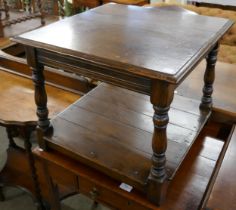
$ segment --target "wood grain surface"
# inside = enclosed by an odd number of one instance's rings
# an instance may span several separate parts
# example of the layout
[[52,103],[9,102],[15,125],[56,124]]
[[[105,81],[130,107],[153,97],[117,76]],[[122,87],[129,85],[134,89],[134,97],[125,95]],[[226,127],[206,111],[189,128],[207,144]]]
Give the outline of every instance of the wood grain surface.
[[[151,167],[153,122],[152,117],[154,112],[147,96],[123,89],[105,84],[101,84],[96,88],[83,97],[57,116],[51,122],[54,128],[54,132],[52,136],[44,137],[49,148],[54,148],[91,166],[121,181],[127,182],[136,187],[143,190]],[[167,130],[168,141],[167,154],[167,170],[168,178],[172,179],[174,174],[205,122],[208,116],[200,112],[198,106],[200,102],[188,99],[181,96],[176,96],[172,105],[170,112],[170,123]]]
[[220,18],[201,16],[190,13],[183,10],[179,10],[172,7],[168,8],[128,6],[117,4],[106,4],[89,11],[66,19],[34,31],[19,36],[13,39],[17,42],[30,46],[41,48],[55,52],[73,56],[99,64],[103,64],[118,69],[123,72],[129,72],[151,78],[155,78],[176,83],[189,73],[196,64],[200,61],[219,39],[232,25],[232,21]]

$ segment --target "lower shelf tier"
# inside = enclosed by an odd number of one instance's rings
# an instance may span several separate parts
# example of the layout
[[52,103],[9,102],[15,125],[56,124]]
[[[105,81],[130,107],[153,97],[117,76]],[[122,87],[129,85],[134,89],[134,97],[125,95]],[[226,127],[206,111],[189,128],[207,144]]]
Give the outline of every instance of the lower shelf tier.
[[[55,185],[59,187],[60,197],[62,192],[67,189],[68,193],[66,197],[76,190],[94,200],[94,188],[98,194],[95,200],[115,209],[136,210],[165,210],[182,209],[193,210],[202,209],[202,200],[206,200],[206,193],[210,188],[211,183],[217,174],[217,171],[224,156],[224,152],[227,148],[228,142],[230,141],[231,125],[227,125],[223,123],[218,123],[210,120],[204,127],[197,139],[186,156],[178,171],[169,186],[166,201],[160,208],[154,205],[148,201],[145,194],[134,189],[130,193],[120,188],[120,182],[90,167],[64,155],[59,152],[53,151],[43,151],[37,148],[33,151],[37,158],[36,159],[37,171],[42,185],[45,174],[44,169],[46,164],[50,178]],[[42,195],[47,194],[49,190],[47,185],[42,187]],[[228,178],[226,173],[223,180]],[[231,153],[233,148],[228,147]],[[16,163],[14,166],[17,167]]]
[[[49,149],[56,150],[100,171],[117,180],[128,184],[143,191],[146,185],[151,166],[153,122],[152,118],[154,113],[152,105],[148,96],[105,84],[102,84],[73,104],[55,118],[51,120],[54,130],[52,136],[43,137]],[[169,112],[170,122],[167,129],[168,145],[166,155],[167,159],[166,168],[169,179],[172,179],[194,141],[198,135],[210,115],[199,111],[199,103],[200,102],[180,96],[176,95]]]

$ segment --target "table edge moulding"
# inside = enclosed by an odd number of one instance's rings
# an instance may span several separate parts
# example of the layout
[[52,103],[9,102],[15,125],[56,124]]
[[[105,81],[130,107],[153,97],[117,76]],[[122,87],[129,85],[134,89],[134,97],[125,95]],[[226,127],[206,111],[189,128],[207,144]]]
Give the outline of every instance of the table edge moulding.
[[[26,51],[28,64],[32,69],[35,88],[35,101],[37,106],[38,126],[41,131],[38,139],[40,146],[43,150],[55,149],[103,172],[122,182],[133,184],[140,190],[144,191],[151,202],[160,205],[164,200],[168,183],[175,173],[196,137],[206,122],[211,113],[213,87],[219,40],[232,25],[232,21],[220,18],[206,17],[188,13],[186,11],[173,8],[167,9],[148,8],[115,4],[107,4],[91,10],[14,38],[13,40],[24,45]],[[130,177],[122,170],[116,173],[99,159],[87,162],[91,157],[76,152],[76,147],[72,153],[65,144],[60,145],[53,142],[54,131],[48,117],[47,94],[44,85],[43,65],[63,69],[99,80],[121,87],[119,91],[123,92],[124,88],[150,96],[150,100],[154,110],[153,119],[154,130],[152,136],[152,156],[150,160],[150,172],[144,181]],[[195,134],[190,145],[186,149],[171,176],[169,176],[166,169],[167,131],[167,126],[169,122],[169,113],[175,90],[180,83],[189,75],[194,68],[206,56],[207,65],[204,78],[203,96],[200,105],[199,117],[201,121],[195,129]],[[159,17],[173,25],[177,23],[184,29],[188,29],[182,22],[201,27],[207,31],[192,29],[195,33],[200,33],[202,37],[187,37],[191,30],[185,31],[185,36],[182,43],[178,43],[171,35],[165,24],[160,28],[149,25],[149,19]],[[56,36],[48,38],[44,35],[55,36],[57,26],[71,27],[72,32],[71,37],[80,36],[82,32],[86,32],[88,36],[82,36],[72,45],[69,36],[66,43],[55,43]],[[102,48],[96,38],[103,39],[98,27],[91,21],[95,21],[101,28],[103,25],[111,27],[109,33],[117,32],[114,27],[118,27],[123,38],[118,41],[113,36],[106,40],[108,44]],[[172,55],[164,58],[163,65],[173,65],[177,69],[158,69],[163,58],[161,53],[155,54],[156,46],[162,47],[163,53]],[[127,49],[125,44],[138,50],[131,54],[127,54],[127,60],[123,54],[114,55],[109,49],[120,53]],[[161,58],[147,63],[137,60],[136,56],[140,56],[150,60],[150,53]],[[141,41],[141,35],[137,34],[137,30],[146,35],[143,42],[138,45],[128,42],[133,38]],[[177,59],[175,51],[186,57]],[[74,23],[81,21],[81,27],[75,28]],[[176,27],[176,36],[184,35]],[[154,40],[151,45],[146,42],[147,37]],[[71,112],[71,106],[61,114]],[[135,26],[128,25],[129,21],[135,21]],[[60,119],[60,115],[52,120],[52,123]],[[168,43],[171,48],[166,47],[161,43]],[[166,32],[169,36],[169,40],[163,36]],[[193,51],[187,51],[193,46]],[[174,22],[170,22],[166,15]],[[160,20],[155,24],[162,24]],[[82,100],[89,96],[88,93]],[[157,32],[159,36],[153,36]],[[84,43],[88,38],[89,42]],[[162,30],[160,34],[157,30]],[[157,38],[160,42],[156,43]],[[77,106],[73,103],[72,107]],[[98,87],[93,92],[97,91]]]

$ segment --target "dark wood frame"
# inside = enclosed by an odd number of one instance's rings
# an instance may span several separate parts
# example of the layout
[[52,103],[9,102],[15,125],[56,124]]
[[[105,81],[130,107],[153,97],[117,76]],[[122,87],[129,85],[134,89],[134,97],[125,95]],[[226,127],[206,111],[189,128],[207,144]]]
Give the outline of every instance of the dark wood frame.
[[[147,78],[129,75],[126,73],[118,75],[116,71],[112,72],[117,77],[122,78],[122,80],[113,80],[114,77],[110,76],[104,67],[100,66],[91,66],[90,64],[78,59],[75,60],[67,55],[65,55],[40,49],[29,47],[27,45],[26,50],[28,63],[31,67],[33,72],[33,79],[35,87],[35,101],[37,106],[38,126],[44,133],[46,135],[50,133],[52,128],[48,119],[47,96],[44,84],[44,77],[43,73],[45,64],[46,65],[64,69],[69,62],[68,70],[87,76],[108,82],[123,87],[150,95],[151,95],[151,102],[154,107],[155,113],[153,118],[155,131],[153,137],[153,157],[152,159],[153,163],[148,180],[148,197],[151,201],[160,205],[163,201],[165,197],[167,187],[165,165],[166,160],[165,155],[166,147],[167,143],[166,128],[169,120],[168,115],[168,111],[174,95],[174,91],[181,82],[183,78],[176,84],[173,84],[159,80],[151,80]],[[215,44],[213,48],[212,47],[206,52],[207,58],[207,66],[204,79],[205,83],[203,90],[203,97],[200,107],[203,111],[210,112],[212,105],[212,96],[214,77],[214,73],[218,48],[218,44]],[[48,148],[43,138],[39,140],[40,147],[45,150]],[[101,77],[97,72],[102,70],[104,73]],[[201,58],[195,63],[198,64],[201,60]],[[90,70],[84,72],[84,68]],[[55,62],[58,60],[62,61],[59,63]]]

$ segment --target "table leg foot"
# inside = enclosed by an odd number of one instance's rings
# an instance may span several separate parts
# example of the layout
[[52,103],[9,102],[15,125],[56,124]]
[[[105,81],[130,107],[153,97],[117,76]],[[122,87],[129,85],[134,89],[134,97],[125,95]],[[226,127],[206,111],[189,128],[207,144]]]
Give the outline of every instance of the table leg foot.
[[165,200],[166,195],[167,191],[168,183],[165,178],[165,176],[162,180],[152,177],[153,176],[149,176],[148,181],[148,189],[147,196],[148,200],[157,205],[160,206]]
[[203,95],[201,100],[200,109],[203,111],[210,111],[212,107],[213,103],[212,101],[213,85],[215,78],[215,67],[217,59],[217,55],[219,46],[218,42],[212,50],[211,50],[206,59],[207,63],[207,64],[204,76],[204,80]]

